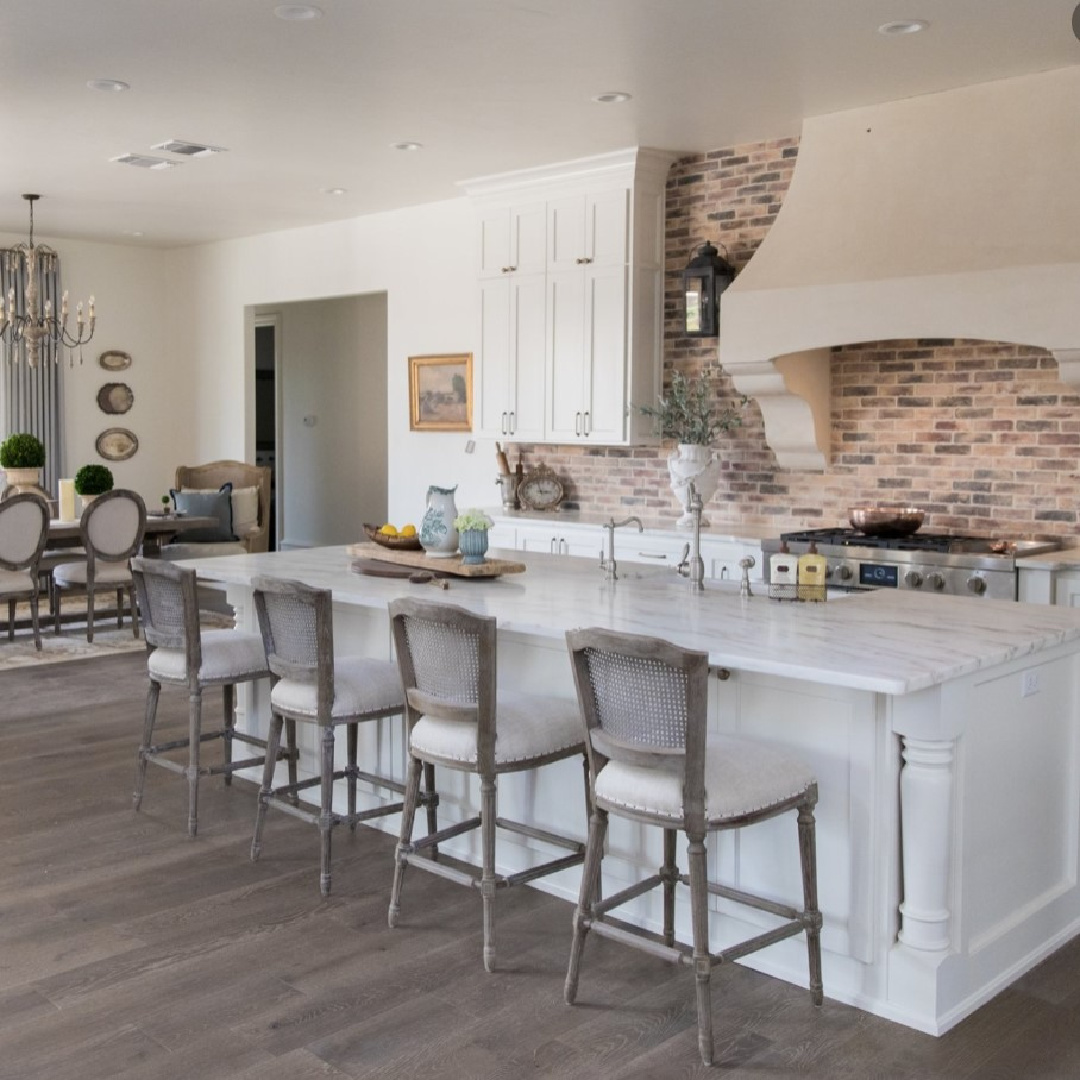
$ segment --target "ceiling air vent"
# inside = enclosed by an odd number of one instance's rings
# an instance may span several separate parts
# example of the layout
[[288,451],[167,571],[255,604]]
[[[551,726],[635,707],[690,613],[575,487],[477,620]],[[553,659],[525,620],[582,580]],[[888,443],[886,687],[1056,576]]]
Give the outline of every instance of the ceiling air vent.
[[171,139],[152,146],[153,150],[169,152],[187,157],[208,157],[223,152],[226,148],[195,143],[177,139]]
[[181,163],[152,156],[132,153],[127,153],[110,159],[111,162],[124,164],[143,169],[161,170],[175,167]]

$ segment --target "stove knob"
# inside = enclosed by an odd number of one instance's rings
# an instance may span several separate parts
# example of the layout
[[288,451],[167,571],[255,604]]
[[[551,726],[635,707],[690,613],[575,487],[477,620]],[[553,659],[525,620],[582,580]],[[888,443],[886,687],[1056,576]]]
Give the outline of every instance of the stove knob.
[[923,583],[923,577],[918,571],[910,571],[905,574],[904,580],[906,585],[912,588],[919,588]]
[[985,579],[973,576],[967,580],[967,586],[970,591],[976,595],[982,595],[986,592],[987,586]]
[[944,589],[945,585],[945,579],[940,573],[931,573],[926,580],[928,585],[936,591],[940,591]]
[[853,576],[853,571],[851,567],[847,565],[841,565],[837,567],[837,575],[842,580],[850,580]]

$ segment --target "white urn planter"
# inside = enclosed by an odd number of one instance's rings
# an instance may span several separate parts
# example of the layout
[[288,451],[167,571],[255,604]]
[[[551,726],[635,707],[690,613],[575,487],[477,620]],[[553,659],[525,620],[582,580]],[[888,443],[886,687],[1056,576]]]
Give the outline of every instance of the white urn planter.
[[[677,528],[692,529],[693,520],[689,507],[689,483],[693,483],[704,507],[714,495],[719,482],[720,462],[714,458],[712,449],[708,446],[681,443],[667,458],[672,490],[682,506],[683,512],[675,524]],[[702,526],[709,526],[709,520],[702,516]]]
[[4,470],[6,481],[9,486],[16,489],[30,489],[37,490],[39,486],[41,477],[41,469],[36,467],[30,468],[16,468],[12,467]]

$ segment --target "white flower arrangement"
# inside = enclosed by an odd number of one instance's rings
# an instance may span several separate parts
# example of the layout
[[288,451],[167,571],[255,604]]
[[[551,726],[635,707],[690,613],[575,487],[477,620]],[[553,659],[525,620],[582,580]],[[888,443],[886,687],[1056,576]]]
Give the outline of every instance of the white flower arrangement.
[[453,528],[459,531],[484,531],[493,527],[494,521],[481,510],[474,507],[466,510],[453,520]]

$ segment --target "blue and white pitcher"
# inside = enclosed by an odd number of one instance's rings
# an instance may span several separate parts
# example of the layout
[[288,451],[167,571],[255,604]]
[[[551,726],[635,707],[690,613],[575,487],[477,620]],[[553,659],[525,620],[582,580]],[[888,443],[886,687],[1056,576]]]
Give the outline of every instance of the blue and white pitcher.
[[420,532],[420,543],[428,555],[434,557],[450,557],[456,554],[458,547],[458,533],[452,524],[458,515],[454,499],[457,486],[446,488],[430,485],[427,492],[427,508],[423,517]]

